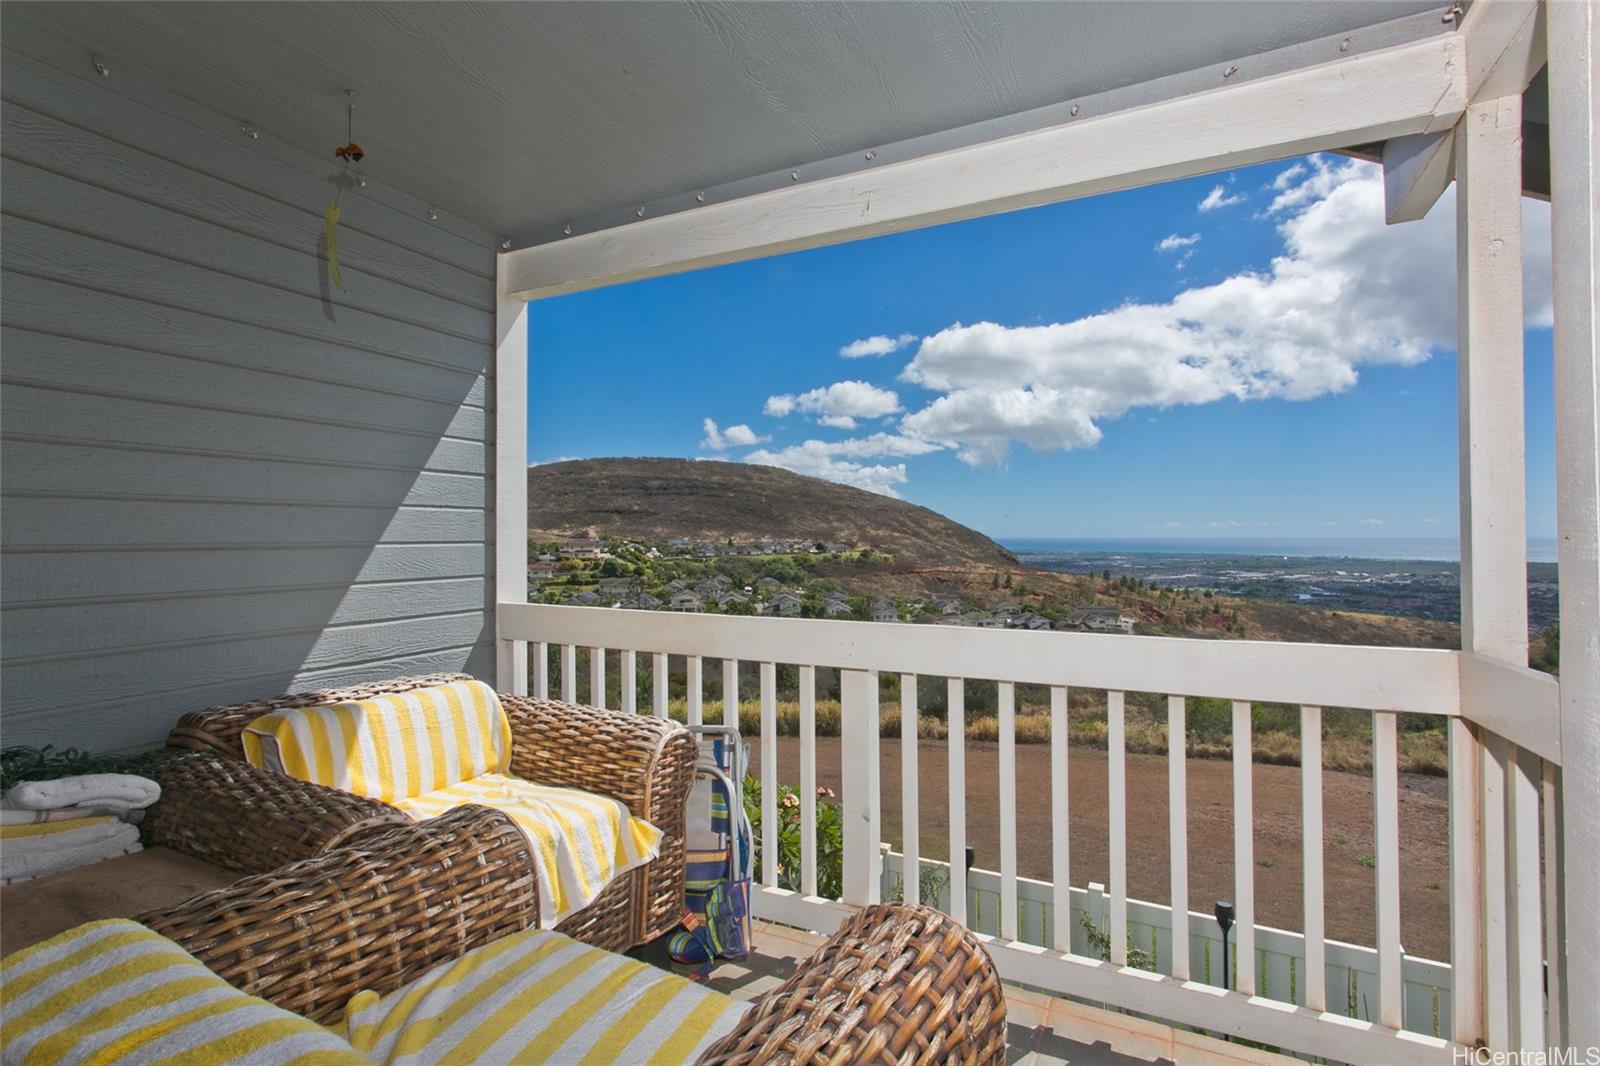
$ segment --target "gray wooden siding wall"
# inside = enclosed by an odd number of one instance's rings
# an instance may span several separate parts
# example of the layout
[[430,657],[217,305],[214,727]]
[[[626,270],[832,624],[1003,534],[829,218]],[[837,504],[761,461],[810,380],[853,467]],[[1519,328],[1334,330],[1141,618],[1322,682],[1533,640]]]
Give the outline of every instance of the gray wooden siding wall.
[[491,376],[494,332],[494,240],[457,220],[428,221],[425,206],[376,188],[346,192],[339,242],[346,292],[330,291],[319,246],[342,115],[331,114],[328,160],[241,135],[238,119],[207,112],[117,72],[102,81],[32,47],[23,52],[8,35],[3,60],[0,327],[0,541],[0,740],[114,750],[158,743],[180,712],[205,705],[400,673],[463,669],[492,680]]

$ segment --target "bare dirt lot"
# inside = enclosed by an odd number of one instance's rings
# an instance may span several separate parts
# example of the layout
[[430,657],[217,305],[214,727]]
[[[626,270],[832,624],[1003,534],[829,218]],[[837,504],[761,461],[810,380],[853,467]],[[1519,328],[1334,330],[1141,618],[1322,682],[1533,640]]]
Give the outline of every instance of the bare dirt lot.
[[[1450,957],[1446,784],[1443,778],[1402,774],[1400,781],[1402,943],[1408,953],[1445,961]],[[1323,777],[1326,927],[1329,938],[1367,945],[1374,943],[1373,802],[1368,776],[1327,770]],[[1294,931],[1302,927],[1300,772],[1298,767],[1255,765],[1253,777],[1256,922]],[[1233,898],[1232,768],[1225,760],[1189,759],[1187,786],[1190,908],[1209,913],[1216,899]],[[1127,761],[1129,894],[1159,904],[1169,902],[1167,766],[1163,756],[1129,755]],[[1071,877],[1075,885],[1108,881],[1107,760],[1104,750],[1072,749],[1069,765]],[[1046,880],[1051,876],[1050,770],[1048,745],[1017,745],[1019,874]],[[998,757],[996,744],[969,741],[966,746],[967,834],[979,867],[998,869]],[[919,743],[920,843],[924,858],[943,859],[948,855],[947,761],[944,742]],[[880,742],[884,838],[898,848],[901,843],[901,744],[886,738]],[[818,784],[841,791],[839,738],[818,738]],[[778,739],[779,780],[787,785],[799,781],[799,739]],[[752,743],[752,767],[759,767],[758,744]]]

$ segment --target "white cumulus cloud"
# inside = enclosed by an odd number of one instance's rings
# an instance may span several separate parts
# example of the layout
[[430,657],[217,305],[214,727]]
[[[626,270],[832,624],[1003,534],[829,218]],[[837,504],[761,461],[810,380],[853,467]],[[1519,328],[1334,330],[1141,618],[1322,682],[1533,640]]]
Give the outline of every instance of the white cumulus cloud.
[[1228,195],[1224,186],[1218,185],[1213,187],[1204,199],[1197,206],[1200,211],[1207,212],[1234,205],[1244,202],[1245,197],[1241,194]]
[[[1134,408],[1202,404],[1222,400],[1309,399],[1351,388],[1364,364],[1415,364],[1455,342],[1454,229],[1453,192],[1420,222],[1386,226],[1380,170],[1372,164],[1315,157],[1280,174],[1269,215],[1276,218],[1284,249],[1266,270],[1242,272],[1213,285],[1188,289],[1165,303],[1132,303],[1072,321],[1032,326],[957,323],[923,340],[903,378],[943,394],[901,420],[904,434],[953,446],[972,465],[998,465],[1015,441],[1044,452],[1093,445],[1101,438],[1100,424]],[[1528,321],[1539,326],[1550,322],[1548,206],[1524,201]]]
[[846,358],[856,358],[888,355],[900,350],[916,340],[916,335],[911,333],[903,333],[897,336],[878,335],[856,340],[840,348],[839,354]]
[[722,451],[732,447],[742,447],[751,446],[769,441],[771,437],[758,435],[746,424],[733,425],[721,430],[716,422],[708,417],[703,420],[704,437],[700,446],[716,451]]
[[747,454],[742,461],[783,468],[801,474],[857,487],[888,496],[898,496],[893,487],[907,480],[905,463],[867,463],[860,460],[899,458],[926,454],[942,449],[939,444],[904,435],[879,432],[863,437],[834,441],[808,440],[800,444],[774,450],[761,449]]
[[771,417],[783,417],[795,411],[814,415],[820,424],[836,428],[854,429],[859,418],[876,418],[895,414],[902,409],[896,392],[859,381],[844,381],[796,395],[786,394],[768,397],[763,412]]
[[1160,252],[1167,252],[1190,247],[1200,242],[1201,238],[1199,234],[1184,235],[1172,234],[1163,238],[1156,246],[1156,250]]

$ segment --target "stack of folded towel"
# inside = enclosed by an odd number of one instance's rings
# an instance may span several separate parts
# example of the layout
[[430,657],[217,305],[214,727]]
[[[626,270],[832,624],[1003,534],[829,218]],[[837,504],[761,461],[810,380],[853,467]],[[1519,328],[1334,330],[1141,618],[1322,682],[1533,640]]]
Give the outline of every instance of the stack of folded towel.
[[159,784],[146,778],[122,774],[91,774],[15,785],[0,800],[0,883],[6,884],[62,871],[140,850],[137,826],[145,809],[160,797]]

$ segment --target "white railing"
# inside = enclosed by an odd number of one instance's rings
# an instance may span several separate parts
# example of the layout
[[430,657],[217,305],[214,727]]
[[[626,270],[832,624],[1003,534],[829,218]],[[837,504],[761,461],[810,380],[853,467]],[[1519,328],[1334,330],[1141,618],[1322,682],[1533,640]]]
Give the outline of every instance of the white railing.
[[[1144,953],[1145,968],[1170,976],[1177,967],[1192,968],[1194,981],[1223,987],[1222,935],[1212,915],[1187,910],[1176,917],[1169,906],[1128,898],[1128,943]],[[1083,923],[1086,918],[1101,933],[1109,925],[1110,901],[1105,886],[1094,882],[1070,889],[1071,918],[1060,928],[1054,883],[1019,877],[1017,921],[1020,940],[1037,945],[1053,945],[1058,937],[1075,954],[1090,956],[1099,953]],[[1327,1011],[1371,1022],[1378,995],[1377,951],[1369,947],[1329,940],[1323,941],[1322,988],[1327,989]],[[1255,972],[1258,996],[1289,1003],[1304,1003],[1315,968],[1308,964],[1306,935],[1257,923],[1255,930]],[[1444,1038],[1451,1033],[1452,970],[1449,963],[1409,955],[1403,955],[1403,1027],[1413,1032]],[[999,872],[974,867],[966,873],[968,927],[991,936],[999,936],[1002,893]],[[905,872],[910,866],[904,855],[885,848],[882,893],[885,898],[908,898],[916,890],[909,887]],[[938,895],[921,901],[948,911],[950,898],[948,863],[924,859],[918,864],[924,876],[930,873]],[[1187,952],[1175,952],[1173,944],[1187,943]],[[1237,968],[1237,954],[1230,961]]]
[[[966,852],[965,691],[971,679],[995,684],[999,739],[998,924],[987,945],[1006,979],[1305,1054],[1341,1061],[1450,1061],[1457,1046],[1484,1040],[1498,1049],[1559,1028],[1558,1005],[1547,1012],[1543,990],[1547,929],[1541,918],[1541,827],[1548,870],[1559,871],[1557,685],[1549,676],[1455,651],[1179,639],[627,611],[503,603],[498,613],[499,640],[527,643],[532,692],[576,696],[576,647],[590,648],[590,701],[636,712],[635,655],[650,654],[654,714],[665,715],[669,657],[683,657],[688,720],[701,718],[703,659],[722,661],[725,693],[735,691],[738,662],[759,663],[763,833],[776,824],[776,666],[798,666],[802,891],[781,889],[768,835],[754,903],[758,916],[828,931],[853,907],[879,901],[884,878],[879,775],[879,676],[900,673],[904,861],[919,861],[917,677],[948,679],[949,855]],[[1279,935],[1255,923],[1251,727],[1253,702],[1301,706],[1304,934],[1296,934],[1304,979],[1288,987],[1258,980],[1257,965],[1240,966],[1231,991],[1196,978],[1195,944],[1205,936],[1185,908],[1166,912],[1169,960],[1161,973],[1126,966],[1129,929],[1151,924],[1144,904],[1128,898],[1125,693],[1167,695],[1169,811],[1184,810],[1186,697],[1232,700],[1234,947],[1240,960],[1282,953]],[[1452,958],[1478,960],[1470,974],[1451,976],[1446,1031],[1406,1010],[1409,965],[1400,946],[1399,713],[1439,716],[1450,736]],[[1346,989],[1328,985],[1343,947],[1324,938],[1322,708],[1362,709],[1372,715],[1376,945],[1362,963],[1373,1018],[1348,1016]],[[1069,923],[1053,922],[1043,943],[1032,943],[1018,923],[1024,897],[1045,892],[1055,914],[1070,913],[1074,896],[1068,827],[1068,688],[1104,692],[1107,717],[1109,883],[1104,904],[1109,961],[1083,954]],[[1031,882],[1018,876],[1015,723],[1017,683],[1049,688],[1052,882]],[[844,844],[841,902],[817,897],[815,670],[839,669]],[[1173,899],[1187,899],[1187,820],[1173,816],[1169,830]],[[954,863],[943,904],[958,921],[971,921],[965,863]],[[621,691],[613,702],[605,694],[606,649],[622,649]],[[1549,975],[1550,1003],[1560,1005],[1559,965]],[[559,646],[560,678],[549,678],[550,646]],[[916,899],[917,879],[905,880],[905,896]]]

